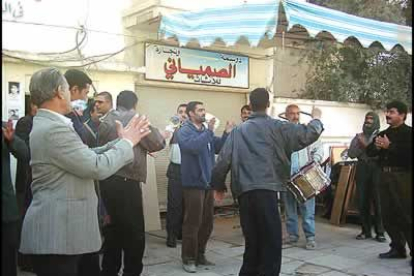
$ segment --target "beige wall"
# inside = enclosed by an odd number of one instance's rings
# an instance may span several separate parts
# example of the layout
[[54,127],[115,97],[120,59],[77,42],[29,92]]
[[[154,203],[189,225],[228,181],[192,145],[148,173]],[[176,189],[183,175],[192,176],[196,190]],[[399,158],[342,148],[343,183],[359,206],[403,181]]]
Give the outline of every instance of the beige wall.
[[274,67],[274,92],[276,97],[297,97],[297,94],[300,90],[305,88],[306,79],[306,75],[308,70],[308,65],[301,61],[302,53],[303,50],[289,47],[279,47],[276,52],[275,56]]

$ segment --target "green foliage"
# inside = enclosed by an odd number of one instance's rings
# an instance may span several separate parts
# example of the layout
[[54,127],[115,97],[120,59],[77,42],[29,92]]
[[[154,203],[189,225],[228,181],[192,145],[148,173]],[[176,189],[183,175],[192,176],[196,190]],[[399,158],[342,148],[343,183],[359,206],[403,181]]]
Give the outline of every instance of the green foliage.
[[373,108],[383,108],[387,102],[394,99],[398,99],[407,103],[411,109],[412,89],[412,61],[410,56],[404,52],[393,53],[371,49],[366,49],[353,45],[346,46],[337,44],[314,41],[304,56],[304,60],[309,63],[311,69],[308,73],[305,89],[298,94],[302,98],[359,103],[365,103],[369,105]]
[[[299,96],[303,98],[360,103],[365,103],[374,108],[383,108],[386,103],[393,99],[404,100],[411,108],[412,94],[412,57],[403,51],[393,52],[381,51],[373,49],[365,49],[356,44],[346,45],[313,39],[311,39],[303,58],[310,66],[304,91],[300,91]],[[382,21],[411,25],[411,0],[308,0],[308,2],[360,16]]]
[[399,24],[405,24],[412,20],[405,17],[411,17],[411,0],[393,0],[395,1],[385,0],[308,0],[308,2],[319,5],[329,8],[345,12],[351,14],[363,17],[388,22]]

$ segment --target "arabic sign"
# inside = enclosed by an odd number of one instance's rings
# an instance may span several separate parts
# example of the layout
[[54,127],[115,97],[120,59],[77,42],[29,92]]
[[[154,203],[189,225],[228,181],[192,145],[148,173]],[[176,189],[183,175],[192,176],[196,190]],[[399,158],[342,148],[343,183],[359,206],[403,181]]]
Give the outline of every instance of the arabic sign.
[[[22,2],[23,1],[3,0],[2,1],[2,13],[3,19],[8,19],[6,18],[15,19],[22,18],[24,15],[24,8]],[[40,2],[42,0],[33,0],[36,2]]]
[[248,57],[198,50],[151,44],[147,43],[146,48],[145,63],[146,71],[145,78],[149,80],[156,80],[215,86],[243,88],[249,88],[249,61]]

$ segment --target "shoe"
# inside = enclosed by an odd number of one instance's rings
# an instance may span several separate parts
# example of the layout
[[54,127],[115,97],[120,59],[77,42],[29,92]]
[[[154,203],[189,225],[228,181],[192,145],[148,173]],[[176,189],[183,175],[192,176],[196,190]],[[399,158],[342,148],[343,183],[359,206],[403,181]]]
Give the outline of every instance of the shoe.
[[316,244],[315,240],[307,240],[305,247],[307,250],[315,250],[316,248]]
[[197,265],[209,266],[213,266],[215,265],[214,263],[207,260],[204,254],[199,256],[197,261],[196,264]]
[[357,238],[355,239],[359,240],[363,240],[367,239],[372,238],[372,235],[370,234],[361,233],[355,237]]
[[382,234],[378,234],[377,236],[376,234],[375,240],[377,240],[379,242],[386,242],[386,239],[384,235]]
[[379,258],[384,259],[399,259],[397,258],[403,259],[407,257],[407,256],[405,251],[399,251],[393,248],[388,251],[389,252],[379,254]]
[[186,261],[188,262],[183,262],[183,266],[182,264],[184,271],[185,271],[189,273],[196,273],[197,269],[196,268],[195,262],[193,261]]
[[177,246],[176,239],[170,236],[168,238],[167,236],[167,240],[166,243],[167,247],[173,248],[177,248],[175,247]]
[[294,236],[290,236],[289,239],[289,243],[292,245],[297,245],[298,241],[298,238]]

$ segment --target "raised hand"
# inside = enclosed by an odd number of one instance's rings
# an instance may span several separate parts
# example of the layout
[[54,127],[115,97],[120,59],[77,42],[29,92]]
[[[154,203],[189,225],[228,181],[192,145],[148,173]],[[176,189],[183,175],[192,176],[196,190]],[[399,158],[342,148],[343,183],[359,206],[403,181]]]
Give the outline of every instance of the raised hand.
[[390,145],[390,141],[388,137],[384,134],[384,137],[378,136],[375,140],[375,146],[379,149],[388,149],[389,145]]
[[216,122],[216,118],[211,118],[213,119],[209,120],[208,125],[208,129],[212,131],[214,131],[214,126]]
[[319,108],[315,107],[313,107],[311,113],[312,118],[315,119],[321,119],[322,112]]
[[3,133],[5,141],[11,142],[13,140],[15,131],[13,127],[13,123],[12,120],[8,120],[5,127],[2,128]]
[[367,143],[365,141],[364,134],[362,133],[358,133],[360,134],[357,134],[358,141],[360,145],[364,148],[367,147]]
[[225,132],[228,133],[230,133],[233,129],[235,127],[235,123],[232,121],[227,121],[225,128]]
[[126,139],[130,141],[131,141],[134,146],[140,142],[142,138],[146,136],[151,132],[149,128],[150,123],[146,117],[147,116],[141,116],[135,115],[129,122],[127,126],[124,128],[121,123],[122,122],[116,121],[116,125],[118,136],[118,137]]

